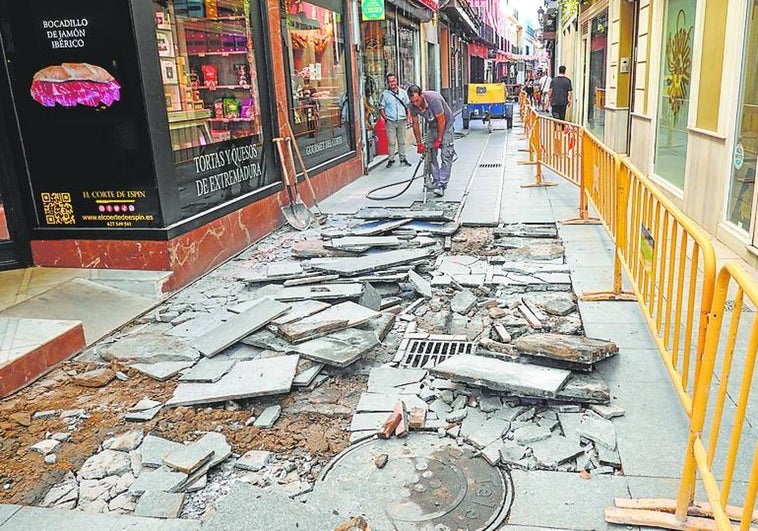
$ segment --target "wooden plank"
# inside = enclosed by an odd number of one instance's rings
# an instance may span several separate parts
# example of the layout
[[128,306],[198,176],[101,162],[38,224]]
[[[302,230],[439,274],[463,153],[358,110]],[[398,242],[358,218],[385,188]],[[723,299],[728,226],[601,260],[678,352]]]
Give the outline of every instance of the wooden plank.
[[[715,521],[705,518],[689,517],[683,522],[679,521],[675,518],[674,514],[650,510],[632,509],[628,509],[613,507],[606,507],[604,511],[604,515],[606,522],[621,524],[654,527],[676,530],[691,530],[720,531]],[[736,530],[740,528],[737,526],[732,526]]]
[[[660,511],[674,513],[676,510],[676,500],[670,499],[640,499],[614,498],[615,507],[629,509],[639,509]],[[688,515],[693,516],[711,518],[713,517],[713,508],[709,502],[699,502],[695,501],[688,507]],[[724,510],[730,519],[738,521],[741,519],[743,511],[742,507],[731,505],[727,505]],[[754,510],[752,520],[754,522],[758,522],[758,510]]]

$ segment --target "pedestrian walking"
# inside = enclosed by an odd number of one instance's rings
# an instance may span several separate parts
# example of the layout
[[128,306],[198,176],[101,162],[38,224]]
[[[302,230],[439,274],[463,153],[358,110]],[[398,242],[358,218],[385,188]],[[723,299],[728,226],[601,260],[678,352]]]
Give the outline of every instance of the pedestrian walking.
[[524,85],[524,91],[530,104],[533,105],[534,101],[534,80],[531,71],[527,76]]
[[537,103],[538,108],[543,112],[547,111],[548,105],[548,93],[550,88],[551,82],[551,78],[546,71],[543,71],[541,76],[538,81],[540,92],[540,97]]
[[[439,197],[443,197],[449,182],[453,160],[455,155],[454,144],[453,114],[451,109],[440,93],[430,90],[423,91],[418,85],[411,85],[408,89],[408,94],[411,104],[411,112],[414,135],[416,139],[418,153],[422,155],[427,147],[427,156],[433,156],[431,166],[433,185],[433,193]],[[419,116],[423,117],[427,123],[426,138],[426,145],[422,140]],[[438,159],[438,152],[441,159],[441,165]]]
[[408,93],[398,86],[397,77],[393,74],[387,74],[386,78],[388,86],[380,95],[379,111],[386,124],[386,132],[388,139],[388,157],[387,168],[392,167],[394,163],[395,152],[399,157],[399,165],[404,166],[411,166],[407,159],[405,139],[406,133],[406,126],[410,124],[410,117],[408,111],[410,104]]
[[559,66],[558,76],[552,80],[548,95],[548,102],[551,108],[552,116],[557,119],[561,120],[565,120],[567,108],[571,105],[572,99],[572,82],[566,75],[566,66]]

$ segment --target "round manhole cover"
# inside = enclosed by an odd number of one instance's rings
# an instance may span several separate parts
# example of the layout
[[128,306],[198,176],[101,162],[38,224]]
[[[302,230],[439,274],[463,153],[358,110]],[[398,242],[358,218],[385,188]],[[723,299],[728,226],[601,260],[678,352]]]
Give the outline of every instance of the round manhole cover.
[[[373,527],[382,522],[391,524],[396,530],[431,529],[439,523],[451,529],[482,530],[493,529],[507,517],[512,501],[512,481],[505,471],[490,465],[466,446],[460,447],[450,438],[441,439],[432,434],[413,434],[406,439],[370,440],[353,446],[336,456],[323,472],[316,487],[318,491],[329,493],[329,498],[343,500],[342,508],[354,513],[361,512],[367,515]],[[374,462],[382,453],[389,456],[386,465],[380,470]]]

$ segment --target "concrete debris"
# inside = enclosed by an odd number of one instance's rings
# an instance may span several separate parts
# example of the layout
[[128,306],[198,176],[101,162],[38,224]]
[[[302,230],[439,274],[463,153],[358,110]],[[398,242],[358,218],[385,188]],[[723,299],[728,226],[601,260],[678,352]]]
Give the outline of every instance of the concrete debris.
[[256,472],[262,469],[271,462],[274,455],[272,452],[257,450],[251,450],[244,454],[236,461],[234,466],[244,470],[248,470]]
[[380,311],[383,307],[382,296],[370,282],[363,282],[363,292],[359,300],[359,304],[374,311]]
[[146,491],[140,498],[134,510],[134,515],[157,518],[178,518],[184,505],[186,495],[183,493],[172,493],[156,491]]
[[106,449],[94,455],[85,461],[78,474],[81,479],[101,479],[109,476],[120,475],[125,473],[131,471],[131,462],[127,453],[114,450]]
[[212,383],[216,382],[231,370],[237,361],[232,359],[203,358],[190,370],[183,373],[179,380],[181,382],[195,382]]
[[[272,290],[269,296],[277,301],[288,302],[297,302],[309,300],[323,301],[349,299],[357,300],[362,295],[363,287],[360,283],[355,282],[353,283],[327,284],[312,285],[289,287],[283,287]],[[334,260],[352,260],[348,258]]]
[[469,290],[464,290],[457,293],[450,302],[451,310],[454,312],[464,315],[468,314],[473,309],[476,304],[477,300],[476,296]]
[[519,337],[512,342],[514,348],[522,354],[539,358],[547,358],[573,364],[590,365],[617,354],[619,349],[615,343],[605,340],[578,336],[548,333],[534,334]]
[[201,355],[185,341],[177,338],[171,338],[163,334],[152,332],[143,332],[128,335],[105,347],[102,353],[104,359],[110,361],[118,361],[126,363],[140,363],[151,364],[166,361],[197,361]]
[[324,364],[313,362],[309,360],[301,359],[298,364],[297,372],[293,381],[293,386],[298,387],[305,387],[311,384],[323,368]]
[[184,446],[178,443],[153,435],[148,435],[143,438],[142,444],[138,447],[138,451],[141,457],[141,464],[147,467],[158,467],[163,465],[163,456],[175,451],[179,450]]
[[608,385],[601,377],[593,375],[573,372],[555,398],[561,401],[588,404],[608,404],[610,401],[610,389]]
[[278,327],[290,323],[295,322],[299,320],[322,311],[332,306],[330,304],[325,302],[312,300],[304,300],[290,307],[283,315],[272,320],[270,324]]
[[108,368],[102,368],[75,375],[71,380],[78,385],[85,387],[97,388],[107,386],[115,377],[115,371]]
[[615,404],[607,405],[596,405],[598,404],[590,406],[590,409],[602,417],[606,419],[610,419],[619,417],[624,416],[625,412],[624,408]]
[[379,252],[363,256],[351,258],[331,258],[311,260],[310,267],[322,271],[348,276],[354,276],[412,262],[429,257],[434,251],[429,248],[419,248],[421,249],[398,250]]
[[377,346],[380,342],[376,332],[357,329],[346,329],[321,338],[314,339],[298,345],[292,349],[305,357],[317,362],[336,367],[346,367]]
[[146,470],[133,482],[129,488],[129,493],[135,496],[142,496],[146,491],[171,492],[176,492],[186,482],[188,475],[184,473],[171,471],[166,468],[160,468],[156,470]]
[[391,220],[386,220],[374,221],[360,224],[350,229],[349,233],[354,236],[369,236],[381,234],[392,231],[412,222],[412,219],[405,218],[407,219]]
[[338,280],[340,278],[339,275],[334,274],[330,275],[317,275],[313,275],[305,276],[302,278],[289,279],[284,281],[283,284],[284,287],[290,287],[307,285],[311,285]]
[[294,344],[318,337],[347,328],[357,326],[367,322],[372,319],[379,317],[380,313],[353,302],[348,301],[333,306],[294,322],[278,326],[278,333]]
[[157,381],[166,381],[180,372],[192,366],[194,362],[160,362],[153,364],[133,364],[131,367],[143,374]]
[[46,439],[35,444],[30,447],[31,450],[41,454],[41,455],[46,456],[56,451],[56,450],[60,445],[60,441],[52,439]]
[[232,449],[225,436],[222,434],[214,432],[209,432],[204,434],[201,438],[194,442],[193,445],[202,448],[212,450],[213,454],[211,459],[208,463],[208,468],[213,468],[228,458],[232,453]]
[[281,414],[281,405],[275,405],[269,407],[264,410],[254,423],[254,427],[262,429],[271,428],[279,418]]
[[119,436],[108,439],[102,443],[103,449],[108,449],[118,451],[127,452],[136,449],[142,442],[145,433],[141,430],[132,430]]
[[609,450],[616,450],[617,443],[615,427],[611,421],[603,418],[592,412],[588,412],[584,416],[578,429],[578,435],[584,438],[592,441]]
[[444,222],[453,221],[454,216],[446,213],[444,210],[418,210],[399,208],[364,207],[355,214],[357,218],[373,220],[398,220],[402,219],[421,220],[430,222],[435,221],[439,221]]
[[408,272],[409,280],[418,293],[422,296],[428,298],[432,298],[432,289],[430,283],[420,276],[416,271],[412,269]]
[[512,237],[525,238],[558,238],[557,226],[553,223],[516,223],[509,224],[504,227],[494,228],[493,233],[496,238]]
[[163,464],[169,468],[187,474],[191,474],[209,461],[213,455],[213,450],[208,448],[203,445],[189,444],[171,452],[163,457]]

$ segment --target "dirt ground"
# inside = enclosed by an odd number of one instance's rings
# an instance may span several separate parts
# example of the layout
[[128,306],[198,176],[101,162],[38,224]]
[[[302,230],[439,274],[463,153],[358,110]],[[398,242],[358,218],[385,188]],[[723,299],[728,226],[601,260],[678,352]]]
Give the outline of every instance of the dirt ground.
[[[94,368],[86,364],[72,361],[65,363],[31,386],[0,402],[0,503],[14,503],[28,505],[39,503],[51,486],[60,481],[68,470],[77,471],[88,457],[96,453],[101,443],[109,437],[136,429],[175,441],[193,441],[209,430],[224,433],[234,452],[241,454],[254,448],[282,453],[300,450],[308,452],[316,463],[324,464],[348,445],[349,433],[344,429],[350,424],[351,411],[365,385],[365,378],[357,376],[334,376],[314,391],[295,391],[279,402],[272,402],[271,398],[236,402],[212,407],[163,408],[152,421],[137,423],[123,421],[126,411],[143,397],[165,402],[172,394],[177,382],[157,382],[127,367],[111,366],[129,375],[128,381],[114,380],[102,388],[81,387],[72,381],[71,375]],[[62,443],[56,451],[57,463],[46,465],[43,456],[29,448],[50,434],[70,431],[72,440]],[[264,430],[245,425],[254,411],[258,413],[272,403],[282,403],[283,414],[274,427]],[[73,430],[59,414],[49,418],[32,419],[34,412],[71,410],[84,409],[89,417],[76,421]]]
[[449,253],[455,255],[469,255],[483,256],[494,255],[502,253],[502,250],[493,249],[489,249],[494,240],[493,232],[491,228],[471,228],[465,227],[459,229],[454,237],[452,237],[452,247]]

